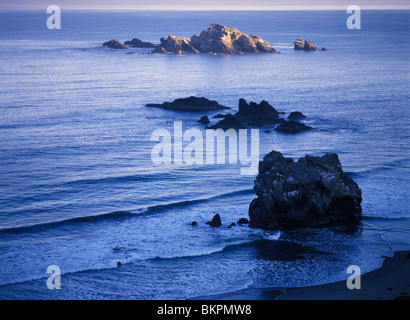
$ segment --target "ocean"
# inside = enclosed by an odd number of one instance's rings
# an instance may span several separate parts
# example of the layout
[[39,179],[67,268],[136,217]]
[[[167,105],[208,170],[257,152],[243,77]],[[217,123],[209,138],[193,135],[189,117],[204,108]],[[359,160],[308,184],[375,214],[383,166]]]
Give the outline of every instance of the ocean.
[[[384,257],[392,255],[395,250],[410,249],[409,151],[410,11],[361,11],[361,29],[351,30],[346,27],[347,13],[343,11],[91,11],[61,10],[61,30],[50,30],[45,26],[48,15],[45,10],[0,10],[0,299],[191,299],[221,295],[248,288],[284,288],[326,283],[346,279],[348,265],[358,265],[363,273],[380,267]],[[195,128],[204,132],[204,125],[197,122],[202,115],[212,116],[220,112],[188,113],[144,107],[148,103],[159,103],[189,96],[206,97],[237,110],[239,98],[256,102],[266,100],[280,112],[302,111],[307,117],[304,122],[315,129],[295,136],[272,131],[272,127],[259,128],[259,159],[274,149],[289,157],[337,153],[344,169],[358,184],[362,191],[363,220],[354,230],[341,227],[271,231],[250,228],[245,225],[227,226],[248,214],[249,203],[256,197],[253,187],[255,176],[240,175],[241,164],[185,164],[155,165],[150,154],[156,143],[150,139],[155,129],[173,130],[174,122],[181,121],[184,130]],[[174,35],[192,37],[213,23],[223,24],[262,37],[281,53],[252,55],[181,55],[147,54],[149,49],[114,50],[101,45],[113,38],[122,42],[136,37],[157,44],[162,36]],[[328,51],[305,52],[294,51],[293,42],[299,38],[309,40]],[[49,290],[47,268],[52,265],[61,269],[61,290]],[[205,223],[218,213],[222,217],[222,228],[212,228]]]

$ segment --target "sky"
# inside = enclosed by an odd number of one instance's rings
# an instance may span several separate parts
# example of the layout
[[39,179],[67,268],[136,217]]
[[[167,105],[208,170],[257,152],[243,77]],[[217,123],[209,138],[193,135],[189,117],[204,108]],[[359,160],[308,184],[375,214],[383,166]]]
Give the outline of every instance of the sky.
[[57,5],[63,9],[89,9],[138,10],[154,9],[175,10],[263,10],[314,9],[338,9],[345,10],[350,5],[358,5],[363,9],[381,9],[385,8],[392,9],[410,9],[410,0],[312,0],[308,1],[304,0],[116,0],[24,0],[0,0],[0,8],[46,8],[50,5]]

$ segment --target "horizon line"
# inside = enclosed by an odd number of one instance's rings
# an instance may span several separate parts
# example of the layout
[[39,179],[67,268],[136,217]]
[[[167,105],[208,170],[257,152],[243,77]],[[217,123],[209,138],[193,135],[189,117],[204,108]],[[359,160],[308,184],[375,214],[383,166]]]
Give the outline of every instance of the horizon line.
[[[184,7],[182,8],[165,8],[147,7],[143,8],[131,7],[89,7],[71,7],[61,6],[59,7],[65,10],[90,10],[113,11],[335,11],[346,10],[349,6],[258,6],[247,6],[231,8],[232,7],[209,8],[205,7],[189,8]],[[358,7],[362,10],[410,10],[410,5],[363,5]],[[46,7],[14,7],[0,6],[0,10],[40,10],[48,8]]]

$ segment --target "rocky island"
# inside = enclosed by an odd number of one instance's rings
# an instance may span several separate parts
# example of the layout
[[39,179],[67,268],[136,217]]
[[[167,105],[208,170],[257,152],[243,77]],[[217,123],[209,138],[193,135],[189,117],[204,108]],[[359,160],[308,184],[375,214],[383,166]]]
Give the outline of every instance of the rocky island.
[[190,96],[192,97],[176,99],[171,102],[165,102],[161,104],[156,104],[152,103],[146,104],[146,107],[153,107],[171,110],[181,111],[188,112],[200,112],[220,110],[227,109],[231,108],[224,106],[213,100],[209,100],[203,97],[198,97]]
[[194,35],[190,38],[186,37],[179,37],[170,35],[166,38],[162,37],[160,40],[160,45],[155,48],[153,53],[177,53],[175,54],[192,53],[221,54],[263,53],[272,53],[276,52],[275,48],[258,36],[250,35],[241,32],[237,29],[218,24],[211,24],[209,28],[201,32],[199,36]]
[[351,222],[356,222],[360,219],[362,210],[361,205],[362,198],[361,191],[356,183],[344,173],[337,154],[329,154],[319,157],[306,155],[295,162],[292,158],[285,158],[280,152],[272,151],[263,158],[259,165],[259,173],[256,178],[254,188],[258,197],[252,201],[249,208],[250,227],[266,229],[285,229],[301,227],[317,227],[338,224],[347,224]]

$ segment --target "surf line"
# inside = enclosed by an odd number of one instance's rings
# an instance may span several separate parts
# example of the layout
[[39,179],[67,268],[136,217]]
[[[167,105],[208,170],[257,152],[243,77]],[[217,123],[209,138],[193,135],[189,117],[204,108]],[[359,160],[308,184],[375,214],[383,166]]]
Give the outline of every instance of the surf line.
[[225,131],[222,129],[205,129],[205,137],[201,130],[195,128],[191,128],[183,132],[182,121],[174,121],[173,134],[167,129],[163,128],[156,129],[151,136],[151,141],[158,142],[153,148],[151,152],[151,159],[154,164],[158,165],[183,164],[192,165],[235,164],[239,163],[244,166],[240,170],[240,175],[254,175],[258,173],[259,155],[259,129],[251,129],[248,137],[248,129],[242,129],[236,130],[232,128]]

